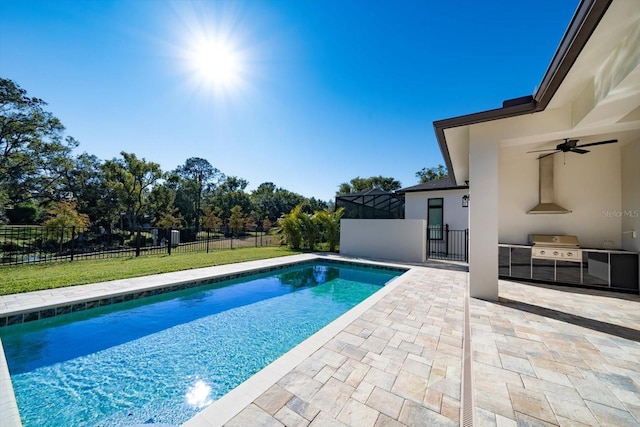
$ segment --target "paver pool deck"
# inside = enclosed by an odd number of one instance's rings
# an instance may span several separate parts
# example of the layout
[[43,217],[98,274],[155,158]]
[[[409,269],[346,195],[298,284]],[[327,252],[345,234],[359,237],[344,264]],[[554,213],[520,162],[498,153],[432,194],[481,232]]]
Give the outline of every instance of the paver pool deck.
[[[541,425],[640,426],[640,296],[608,292],[500,281],[500,301],[490,302],[466,297],[468,274],[462,266],[431,262],[423,265],[405,265],[409,271],[270,365],[188,422],[186,426],[308,426],[338,426]],[[314,258],[313,254],[152,276],[144,285],[140,278],[36,293],[0,297],[0,317],[46,301],[81,300],[91,293],[128,290],[159,283],[188,280]],[[2,409],[11,405],[0,401],[0,424],[4,426],[10,412]],[[7,389],[0,370],[0,398]],[[351,260],[344,257],[328,256],[335,259]],[[471,336],[465,343],[465,331]]]

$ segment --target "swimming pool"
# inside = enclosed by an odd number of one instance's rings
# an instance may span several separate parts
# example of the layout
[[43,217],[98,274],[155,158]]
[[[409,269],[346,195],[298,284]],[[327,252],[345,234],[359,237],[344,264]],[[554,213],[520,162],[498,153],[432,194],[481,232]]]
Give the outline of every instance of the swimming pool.
[[155,423],[181,424],[235,387],[266,365],[379,289],[402,272],[326,263],[300,265],[277,271],[180,291],[0,329],[21,415],[25,425],[113,425]]

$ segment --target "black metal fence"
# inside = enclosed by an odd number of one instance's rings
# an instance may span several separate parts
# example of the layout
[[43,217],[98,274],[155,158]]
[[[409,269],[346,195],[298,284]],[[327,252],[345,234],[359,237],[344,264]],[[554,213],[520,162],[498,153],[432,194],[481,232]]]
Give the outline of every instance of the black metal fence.
[[468,229],[462,230],[450,230],[448,223],[441,226],[427,226],[427,238],[426,247],[428,259],[441,259],[468,262],[468,250],[469,234]]
[[281,244],[281,236],[268,233],[258,228],[246,229],[238,236],[231,236],[226,229],[214,230],[142,228],[135,230],[109,230],[102,227],[79,228],[75,227],[5,226],[0,226],[0,265],[11,265],[60,261],[70,261],[89,258],[104,258],[128,256],[138,256],[148,254],[165,254],[188,252],[208,252],[216,250],[253,246],[272,246]]

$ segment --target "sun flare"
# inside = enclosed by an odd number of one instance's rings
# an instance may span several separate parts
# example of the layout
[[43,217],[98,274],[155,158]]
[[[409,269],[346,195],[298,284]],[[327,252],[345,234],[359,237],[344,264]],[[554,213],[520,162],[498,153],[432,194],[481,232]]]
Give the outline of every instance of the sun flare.
[[236,85],[239,79],[241,71],[239,54],[230,43],[216,40],[204,40],[196,43],[190,54],[191,67],[201,81],[214,87],[229,86]]
[[173,14],[167,44],[172,51],[171,55],[175,60],[176,68],[184,81],[186,92],[208,100],[211,96],[217,101],[237,100],[251,86],[250,82],[254,73],[255,60],[253,46],[247,43],[250,39],[242,18],[242,11],[240,3],[231,2],[222,7],[219,3],[185,1],[172,3]]

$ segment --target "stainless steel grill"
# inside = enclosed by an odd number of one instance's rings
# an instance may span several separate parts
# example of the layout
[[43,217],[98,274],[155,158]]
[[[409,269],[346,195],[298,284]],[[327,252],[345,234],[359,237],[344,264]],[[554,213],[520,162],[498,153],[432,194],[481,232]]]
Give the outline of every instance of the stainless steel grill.
[[579,244],[579,240],[576,236],[566,235],[546,235],[532,234],[529,239],[532,246],[532,258],[537,259],[541,259],[582,262],[582,255]]

